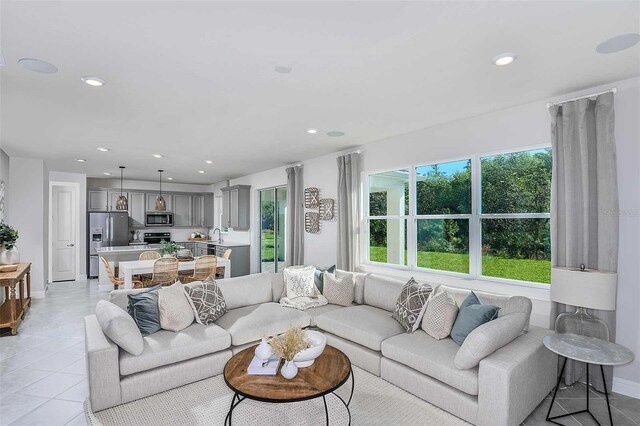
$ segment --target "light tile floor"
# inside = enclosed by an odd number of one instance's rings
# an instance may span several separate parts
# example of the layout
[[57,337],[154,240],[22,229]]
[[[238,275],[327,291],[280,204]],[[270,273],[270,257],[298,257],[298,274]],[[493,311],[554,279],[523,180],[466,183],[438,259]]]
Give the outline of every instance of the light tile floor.
[[[52,284],[45,299],[34,299],[32,305],[20,327],[18,335],[12,337],[9,332],[0,336],[0,425],[86,425],[82,405],[88,393],[85,367],[83,317],[94,312],[96,301],[108,298],[107,293],[98,293],[96,280]],[[613,393],[611,400],[614,425],[640,426],[640,400]],[[559,390],[552,415],[578,410],[584,407],[585,386],[579,383]],[[609,425],[604,395],[590,390],[592,411],[603,425]],[[527,426],[549,424],[545,419],[551,398],[550,394],[523,423]],[[595,425],[592,419],[582,414],[560,420],[566,425]]]

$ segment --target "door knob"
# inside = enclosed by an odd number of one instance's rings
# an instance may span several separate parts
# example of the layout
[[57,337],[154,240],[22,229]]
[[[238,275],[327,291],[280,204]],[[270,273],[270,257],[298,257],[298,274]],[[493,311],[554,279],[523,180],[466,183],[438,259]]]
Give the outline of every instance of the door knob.
[[67,244],[67,247],[73,247],[76,245],[74,244]]

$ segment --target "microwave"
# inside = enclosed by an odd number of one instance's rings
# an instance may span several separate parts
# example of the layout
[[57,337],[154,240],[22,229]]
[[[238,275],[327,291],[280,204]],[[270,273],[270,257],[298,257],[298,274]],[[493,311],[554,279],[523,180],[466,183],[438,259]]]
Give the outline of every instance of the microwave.
[[169,227],[174,226],[174,220],[173,213],[167,212],[147,212],[145,218],[145,226],[150,227]]

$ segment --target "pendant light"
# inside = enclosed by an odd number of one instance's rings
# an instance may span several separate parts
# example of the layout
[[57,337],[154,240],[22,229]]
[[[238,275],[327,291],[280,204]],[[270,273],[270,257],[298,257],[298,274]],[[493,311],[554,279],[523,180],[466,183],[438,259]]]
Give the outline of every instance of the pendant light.
[[116,210],[128,210],[128,201],[127,197],[123,194],[123,171],[125,168],[125,166],[119,166],[119,167],[121,171],[121,184],[120,195],[117,200],[116,205]]
[[162,196],[162,189],[161,185],[162,181],[162,174],[164,170],[160,169],[158,171],[160,175],[159,182],[160,191],[159,195],[156,200],[155,205],[156,212],[157,211],[166,211],[166,202],[164,198]]

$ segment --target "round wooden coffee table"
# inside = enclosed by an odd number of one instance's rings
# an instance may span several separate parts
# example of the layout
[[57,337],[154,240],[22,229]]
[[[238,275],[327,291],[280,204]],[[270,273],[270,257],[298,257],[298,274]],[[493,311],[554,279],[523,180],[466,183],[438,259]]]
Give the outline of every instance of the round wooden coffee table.
[[[243,350],[237,353],[226,363],[223,374],[226,383],[234,393],[228,413],[225,419],[225,425],[231,425],[233,410],[246,398],[259,401],[273,403],[282,403],[297,402],[322,397],[324,404],[326,423],[329,424],[329,418],[326,395],[331,393],[339,399],[345,407],[349,416],[349,425],[351,421],[349,406],[353,395],[354,385],[354,376],[349,358],[341,351],[331,346],[327,345],[322,353],[311,366],[299,369],[297,376],[290,380],[284,378],[279,372],[276,376],[264,375],[247,375],[247,369],[254,356],[255,346]],[[351,391],[348,401],[333,392],[340,387],[348,380],[350,375],[352,382]]]

